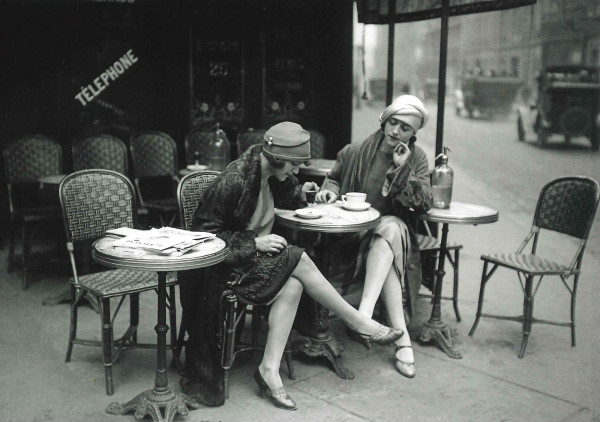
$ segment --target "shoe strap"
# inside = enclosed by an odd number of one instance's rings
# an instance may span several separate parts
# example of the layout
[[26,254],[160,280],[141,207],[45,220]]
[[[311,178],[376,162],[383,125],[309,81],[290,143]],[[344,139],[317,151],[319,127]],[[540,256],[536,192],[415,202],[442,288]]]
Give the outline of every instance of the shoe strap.
[[380,324],[376,332],[368,338],[370,340],[376,342],[381,338],[389,333],[390,329],[382,324]]
[[395,351],[402,350],[400,349],[407,348],[411,348],[412,350],[412,345],[395,345],[394,343],[394,347]]
[[283,386],[279,388],[275,389],[269,389],[270,393],[271,393],[272,397],[277,398],[287,398],[288,396]]

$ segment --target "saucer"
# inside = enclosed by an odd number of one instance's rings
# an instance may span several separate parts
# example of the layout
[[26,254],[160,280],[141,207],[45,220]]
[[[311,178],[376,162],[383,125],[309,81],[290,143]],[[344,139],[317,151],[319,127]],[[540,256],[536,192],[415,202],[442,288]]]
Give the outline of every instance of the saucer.
[[208,169],[208,166],[206,165],[197,165],[191,164],[193,165],[187,165],[187,167],[186,168],[191,171],[199,171]]
[[358,203],[347,202],[341,201],[341,206],[345,209],[351,211],[364,211],[370,208],[371,204],[367,202],[356,202]]
[[306,219],[314,219],[322,217],[323,213],[322,211],[312,208],[301,208],[303,209],[299,209],[295,210],[295,213],[298,217]]

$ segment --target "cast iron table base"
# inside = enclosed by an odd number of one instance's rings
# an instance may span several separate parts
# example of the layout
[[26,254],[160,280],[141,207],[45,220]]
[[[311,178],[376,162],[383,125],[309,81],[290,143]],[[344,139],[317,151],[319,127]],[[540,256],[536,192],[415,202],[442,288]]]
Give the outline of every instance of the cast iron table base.
[[[128,402],[121,404],[114,402],[107,406],[106,412],[115,415],[123,415],[135,410],[134,417],[139,420],[143,419],[146,415],[150,415],[153,421],[162,422],[169,422],[173,420],[174,416],[178,413],[184,416],[188,414],[188,406],[196,410],[201,406],[198,402],[184,394],[172,392],[168,385],[166,358],[166,335],[169,329],[166,323],[166,272],[158,270],[158,286],[157,290],[158,302],[158,315],[156,329],[158,346],[157,357],[157,365],[154,388],[143,392]],[[164,407],[164,413],[160,411]]]
[[448,224],[444,223],[442,229],[442,236],[440,246],[440,251],[438,261],[438,268],[436,272],[436,276],[433,309],[429,320],[420,327],[415,328],[411,333],[411,337],[416,338],[422,343],[434,342],[450,357],[456,359],[462,358],[461,354],[453,345],[453,339],[449,327],[441,320],[441,302],[443,278],[445,274],[444,268],[447,246]]
[[[187,417],[189,407],[196,409],[201,407],[200,403],[184,394],[180,393],[173,393],[168,387],[160,392],[156,387],[140,394],[127,403],[121,404],[114,402],[107,406],[106,412],[113,415],[123,415],[135,410],[134,417],[138,420],[142,420],[146,415],[150,415],[153,421],[172,421],[177,413]],[[164,413],[160,410],[164,407]]]
[[337,376],[346,380],[351,380],[355,378],[354,373],[344,365],[341,353],[345,347],[336,339],[332,336],[328,334],[328,327],[329,311],[307,296],[303,298],[303,312],[309,312],[315,316],[309,320],[316,323],[316,327],[298,327],[299,330],[296,338],[292,344],[293,350],[310,358],[319,357],[325,357],[332,365]]

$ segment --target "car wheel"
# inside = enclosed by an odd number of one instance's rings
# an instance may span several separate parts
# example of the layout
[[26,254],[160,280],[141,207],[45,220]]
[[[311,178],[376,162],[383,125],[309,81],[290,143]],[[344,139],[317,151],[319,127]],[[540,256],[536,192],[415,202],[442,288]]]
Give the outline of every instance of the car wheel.
[[525,141],[525,130],[522,117],[519,114],[517,122],[518,140],[522,142]]

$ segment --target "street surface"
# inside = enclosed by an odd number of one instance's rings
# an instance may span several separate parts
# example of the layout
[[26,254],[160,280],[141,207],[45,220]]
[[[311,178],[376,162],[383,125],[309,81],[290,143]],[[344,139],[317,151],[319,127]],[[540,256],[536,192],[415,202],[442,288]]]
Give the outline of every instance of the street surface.
[[[540,149],[533,138],[518,142],[515,114],[504,121],[477,120],[456,115],[452,103],[447,101],[444,128],[444,145],[450,147],[449,164],[454,169],[453,200],[491,206],[499,211],[498,223],[475,226],[450,225],[449,240],[465,245],[460,255],[460,282],[459,305],[464,322],[456,323],[449,302],[442,301],[443,320],[457,330],[456,342],[463,355],[459,365],[503,379],[516,387],[510,394],[515,401],[527,391],[555,400],[552,404],[567,403],[579,405],[579,410],[568,415],[558,416],[558,406],[551,413],[561,420],[600,420],[600,329],[600,287],[597,282],[600,271],[600,212],[596,216],[584,255],[578,289],[576,314],[577,346],[571,347],[568,328],[542,324],[534,324],[525,356],[519,360],[517,356],[522,337],[520,323],[483,318],[473,337],[467,336],[476,312],[482,268],[481,253],[514,252],[530,230],[539,192],[544,185],[557,177],[569,175],[585,175],[600,181],[600,153],[591,151],[587,138],[576,138],[568,145],[558,136],[551,138],[547,148]],[[500,268],[487,284],[483,313],[517,315],[522,313],[523,296],[516,273]],[[541,319],[569,321],[570,296],[558,277],[545,277],[535,297],[534,316]],[[366,106],[354,110],[352,140],[358,142],[378,128],[378,117],[385,105]],[[539,243],[538,253],[567,266],[575,253],[577,242],[550,234],[548,242]],[[427,153],[432,169],[435,156],[436,104],[429,101],[430,121],[417,135],[418,143]],[[525,419],[516,416],[509,408],[497,415],[478,415],[471,420],[545,420],[531,405],[522,403],[530,416]],[[447,267],[443,285],[444,295],[450,294],[452,273]],[[421,319],[428,318],[429,308],[420,304]],[[489,407],[502,406],[492,400]],[[549,233],[543,232],[540,238],[544,241]],[[424,355],[431,349],[421,348]]]

